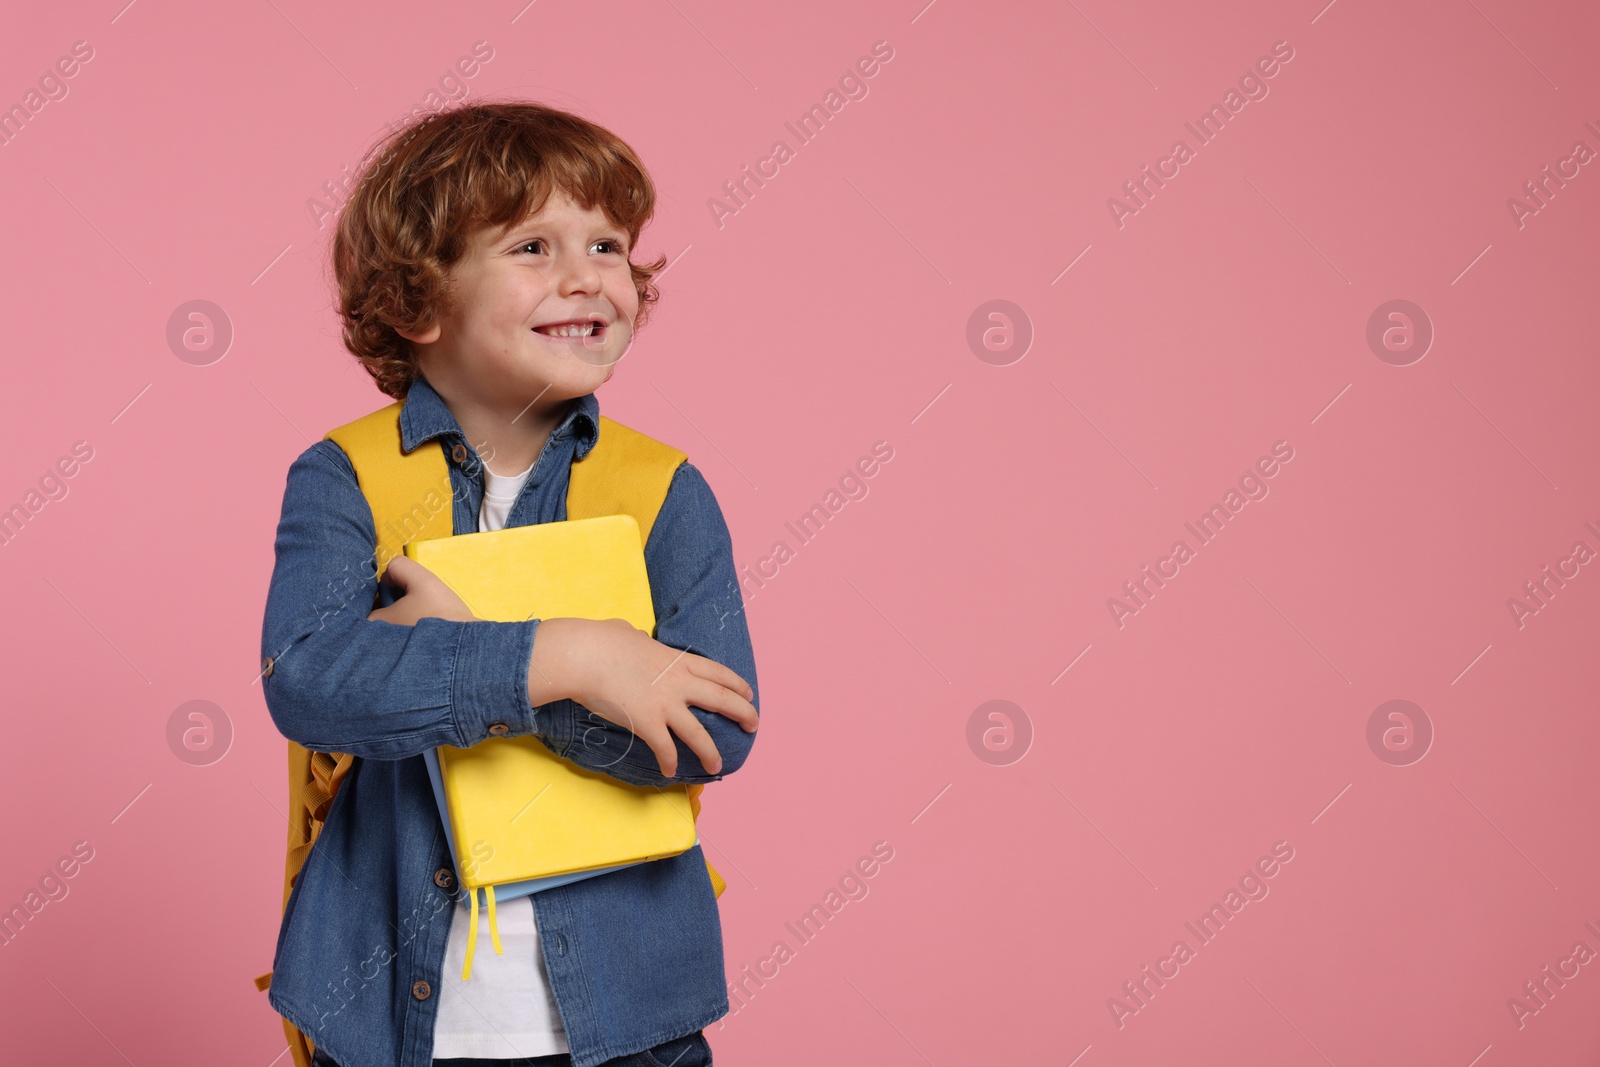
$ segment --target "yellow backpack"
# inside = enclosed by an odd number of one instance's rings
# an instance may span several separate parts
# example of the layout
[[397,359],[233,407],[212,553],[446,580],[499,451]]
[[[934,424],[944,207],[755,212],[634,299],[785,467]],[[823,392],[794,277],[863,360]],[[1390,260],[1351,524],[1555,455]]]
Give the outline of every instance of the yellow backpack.
[[[377,538],[375,557],[379,575],[407,541],[453,536],[453,493],[442,441],[431,441],[407,454],[402,451],[399,417],[404,402],[397,402],[329,432],[324,438],[339,444],[350,460],[373,517]],[[600,415],[598,438],[588,454],[572,463],[566,503],[568,520],[630,513],[638,522],[642,539],[646,544],[677,467],[687,458],[685,453]],[[332,801],[355,759],[352,754],[315,752],[288,741],[289,795],[291,799],[284,890],[285,910],[298,875],[323,826]],[[310,1067],[314,1044],[286,1019],[282,1020],[296,1067]],[[687,789],[694,817],[699,817],[702,784],[692,784]],[[717,898],[727,885],[707,860],[707,870]],[[255,978],[257,990],[268,990],[273,971]]]

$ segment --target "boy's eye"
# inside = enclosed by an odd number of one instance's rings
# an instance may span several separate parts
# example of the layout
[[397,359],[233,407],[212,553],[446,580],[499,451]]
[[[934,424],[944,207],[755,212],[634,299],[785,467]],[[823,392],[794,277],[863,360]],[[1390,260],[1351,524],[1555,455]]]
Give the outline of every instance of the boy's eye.
[[[590,249],[601,248],[603,252],[614,254],[626,254],[623,242],[610,238],[597,241]],[[541,250],[544,245],[543,239],[532,239],[517,248],[517,252],[526,252],[538,246]]]

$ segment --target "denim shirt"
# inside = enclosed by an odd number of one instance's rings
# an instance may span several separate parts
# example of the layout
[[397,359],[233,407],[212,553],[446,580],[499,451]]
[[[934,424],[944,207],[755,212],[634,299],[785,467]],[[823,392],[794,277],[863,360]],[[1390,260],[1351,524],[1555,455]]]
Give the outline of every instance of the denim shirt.
[[[538,737],[552,753],[638,786],[712,782],[741,767],[756,736],[723,715],[690,705],[723,759],[722,773],[710,774],[680,738],[677,776],[665,779],[649,746],[568,698],[530,707],[526,674],[539,623],[421,619],[414,627],[366,619],[380,587],[374,574],[375,526],[347,456],[329,440],[307,448],[289,468],[263,627],[264,695],[272,720],[284,736],[313,750],[353,753],[356,757],[292,891],[282,919],[269,995],[271,1006],[345,1067],[421,1067],[429,1063],[452,909],[462,900],[422,752],[442,744],[466,748],[488,738],[491,723]],[[698,1031],[729,1011],[718,906],[699,843],[685,853],[544,891],[532,896],[547,972],[576,1067],[588,1067]],[[686,461],[678,467],[644,550],[660,643],[724,663],[757,690],[754,661],[726,523],[702,473]],[[441,438],[452,481],[454,533],[475,532],[483,489],[482,460],[437,392],[419,377],[411,387],[399,421],[405,451]],[[571,462],[594,446],[599,404],[591,394],[578,398],[545,445],[507,520],[510,527],[564,520]],[[465,445],[465,460],[452,459],[455,444]]]

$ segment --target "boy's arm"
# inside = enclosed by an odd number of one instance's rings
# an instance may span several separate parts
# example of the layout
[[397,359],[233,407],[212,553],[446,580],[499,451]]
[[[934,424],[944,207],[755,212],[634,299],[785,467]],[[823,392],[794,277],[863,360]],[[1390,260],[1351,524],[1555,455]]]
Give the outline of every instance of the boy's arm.
[[[759,691],[752,648],[732,554],[731,539],[719,505],[701,473],[687,461],[679,465],[644,549],[657,625],[655,639],[665,645],[703,656],[726,666],[748,682],[753,694],[750,703],[759,711]],[[677,774],[665,778],[649,745],[625,728],[605,720],[573,700],[555,700],[537,708],[535,732],[554,753],[585,767],[633,784],[663,786],[714,781],[741,767],[759,731],[749,732],[731,718],[690,704],[690,710],[710,735],[723,762],[719,774],[708,774],[698,756],[674,733],[673,740],[678,753]]]
[[538,622],[460,622],[426,617],[413,626],[368,620],[376,592],[373,518],[347,457],[335,443],[323,441],[306,450],[290,467],[275,545],[276,560],[266,604],[262,643],[264,696],[273,721],[284,736],[316,751],[352,753],[363,758],[399,760],[443,744],[466,748],[491,736],[490,725],[505,724],[507,736],[533,732],[536,709],[528,704],[527,667]]

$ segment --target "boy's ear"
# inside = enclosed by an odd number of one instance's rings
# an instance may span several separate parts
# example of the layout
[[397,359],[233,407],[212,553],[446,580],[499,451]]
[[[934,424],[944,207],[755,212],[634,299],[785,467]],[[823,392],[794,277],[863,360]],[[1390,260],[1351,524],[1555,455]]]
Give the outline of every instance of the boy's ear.
[[441,323],[436,322],[424,331],[407,331],[396,329],[396,333],[403,338],[415,344],[431,344],[438,340],[442,333]]

